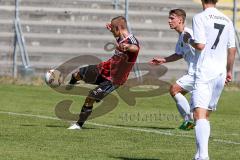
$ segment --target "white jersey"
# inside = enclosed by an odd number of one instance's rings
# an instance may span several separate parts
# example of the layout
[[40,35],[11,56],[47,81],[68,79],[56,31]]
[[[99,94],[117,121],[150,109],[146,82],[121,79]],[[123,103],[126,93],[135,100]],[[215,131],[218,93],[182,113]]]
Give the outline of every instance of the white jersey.
[[215,8],[207,8],[202,12],[198,14],[193,17],[193,28],[195,43],[205,44],[205,48],[199,53],[200,55],[197,64],[196,77],[196,81],[201,81],[205,82],[215,78],[219,75],[226,72],[227,58],[227,49],[230,48],[235,47],[235,34],[233,25],[230,19],[222,13]]
[[176,45],[175,52],[178,55],[182,55],[184,59],[188,64],[188,74],[190,75],[194,75],[196,69],[196,65],[197,61],[199,55],[197,53],[195,56],[195,49],[190,46],[189,44],[184,43],[183,38],[184,32],[188,32],[193,38],[193,33],[192,29],[185,27],[183,32],[180,34]]

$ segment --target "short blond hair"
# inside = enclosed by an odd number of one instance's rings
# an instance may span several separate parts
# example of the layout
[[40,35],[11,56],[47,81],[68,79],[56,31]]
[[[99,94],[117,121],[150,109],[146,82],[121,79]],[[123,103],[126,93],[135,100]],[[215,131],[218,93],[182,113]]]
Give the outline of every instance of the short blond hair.
[[114,18],[110,21],[116,23],[117,25],[118,26],[122,29],[127,29],[127,21],[125,17],[121,16],[118,16]]
[[182,9],[173,9],[169,11],[169,15],[174,14],[175,14],[183,19],[183,24],[185,22],[186,16],[186,12]]

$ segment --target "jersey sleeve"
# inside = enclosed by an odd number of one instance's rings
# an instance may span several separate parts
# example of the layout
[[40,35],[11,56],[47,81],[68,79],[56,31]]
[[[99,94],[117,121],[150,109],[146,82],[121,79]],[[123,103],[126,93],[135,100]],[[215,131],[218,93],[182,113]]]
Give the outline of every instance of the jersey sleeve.
[[139,42],[134,36],[130,36],[128,39],[128,44],[132,44],[135,45],[139,47]]
[[205,30],[204,22],[201,16],[199,14],[195,16],[194,15],[192,23],[193,33],[195,43],[207,44],[206,43],[206,35],[203,33],[206,33]]
[[235,30],[232,22],[230,22],[229,31],[228,47],[229,48],[231,48],[236,47],[235,38]]

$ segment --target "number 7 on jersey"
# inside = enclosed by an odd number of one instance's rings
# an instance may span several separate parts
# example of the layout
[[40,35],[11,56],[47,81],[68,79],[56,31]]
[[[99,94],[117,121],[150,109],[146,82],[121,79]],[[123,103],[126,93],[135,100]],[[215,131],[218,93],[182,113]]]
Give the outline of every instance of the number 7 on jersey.
[[221,35],[225,26],[225,25],[220,24],[216,23],[214,23],[214,28],[219,30],[217,37],[212,47],[210,48],[212,49],[216,49],[217,46],[219,42],[220,38]]

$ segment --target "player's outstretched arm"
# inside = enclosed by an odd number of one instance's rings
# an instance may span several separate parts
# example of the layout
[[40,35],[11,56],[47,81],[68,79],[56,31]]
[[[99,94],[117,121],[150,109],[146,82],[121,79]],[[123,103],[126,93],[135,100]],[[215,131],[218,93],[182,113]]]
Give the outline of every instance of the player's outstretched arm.
[[173,54],[167,57],[163,58],[153,58],[150,62],[151,64],[155,64],[156,65],[165,63],[172,62],[176,61],[182,58],[182,55],[179,55],[175,53],[176,54]]

